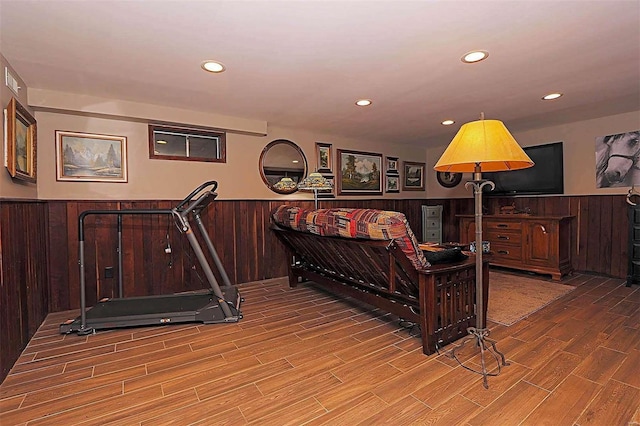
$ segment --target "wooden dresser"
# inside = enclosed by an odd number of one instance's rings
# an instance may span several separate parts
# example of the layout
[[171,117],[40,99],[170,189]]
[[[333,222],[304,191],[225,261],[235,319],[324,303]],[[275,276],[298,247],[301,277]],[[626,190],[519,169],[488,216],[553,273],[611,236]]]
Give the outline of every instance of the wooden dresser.
[[[491,246],[490,264],[535,272],[545,274],[550,274],[554,280],[559,280],[564,275],[572,272],[571,251],[571,222],[574,216],[544,216],[516,215],[483,215],[483,240],[490,242]],[[462,243],[467,244],[475,240],[475,217],[471,215],[459,215],[459,234]]]

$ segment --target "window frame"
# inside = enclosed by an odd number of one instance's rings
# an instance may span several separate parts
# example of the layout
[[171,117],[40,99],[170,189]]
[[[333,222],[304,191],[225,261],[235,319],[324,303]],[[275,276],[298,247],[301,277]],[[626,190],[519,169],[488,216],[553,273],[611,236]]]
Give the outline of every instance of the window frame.
[[[157,124],[149,124],[148,128],[149,140],[149,159],[171,160],[186,161],[209,162],[226,163],[226,134],[224,131],[214,130],[196,129],[184,127],[169,126]],[[157,154],[155,152],[155,132],[163,132],[185,135],[188,141],[188,136],[197,136],[213,138],[218,138],[218,152],[219,158],[198,157]]]

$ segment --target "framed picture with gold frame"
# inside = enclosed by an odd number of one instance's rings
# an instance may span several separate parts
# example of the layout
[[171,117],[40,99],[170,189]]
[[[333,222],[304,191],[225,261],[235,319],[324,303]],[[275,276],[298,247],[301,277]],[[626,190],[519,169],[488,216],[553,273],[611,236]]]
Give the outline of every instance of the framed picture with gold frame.
[[16,99],[12,97],[5,111],[5,165],[9,173],[13,178],[31,182],[36,182],[36,153],[37,137],[36,120]]
[[65,131],[56,130],[56,177],[58,181],[113,182],[127,183],[127,138],[123,136],[118,136]]

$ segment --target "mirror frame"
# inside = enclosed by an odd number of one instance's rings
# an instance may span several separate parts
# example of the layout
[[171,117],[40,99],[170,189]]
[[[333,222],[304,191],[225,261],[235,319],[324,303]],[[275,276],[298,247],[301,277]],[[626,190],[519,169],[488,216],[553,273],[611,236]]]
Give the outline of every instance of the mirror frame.
[[259,162],[259,169],[262,179],[267,187],[272,191],[279,194],[290,194],[299,190],[296,188],[289,191],[279,190],[273,187],[273,186],[269,181],[264,170],[264,161],[267,154],[272,147],[282,144],[290,146],[296,150],[302,159],[303,163],[303,174],[301,180],[307,176],[308,170],[307,160],[302,149],[298,145],[291,141],[286,139],[276,139],[267,144],[260,155]]

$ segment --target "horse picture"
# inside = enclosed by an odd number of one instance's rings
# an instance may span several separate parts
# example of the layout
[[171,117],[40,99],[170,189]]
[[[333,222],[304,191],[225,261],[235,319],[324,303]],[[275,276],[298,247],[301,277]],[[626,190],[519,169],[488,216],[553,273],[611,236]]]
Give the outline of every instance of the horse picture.
[[597,188],[619,187],[630,187],[633,185],[640,185],[640,164],[637,163],[640,156],[640,142],[639,138],[640,130],[605,136],[596,138],[596,184]]

